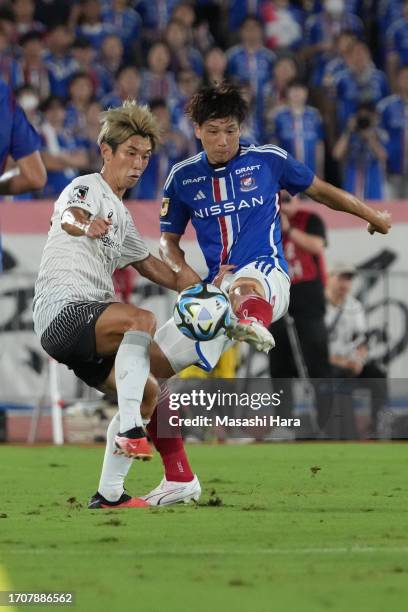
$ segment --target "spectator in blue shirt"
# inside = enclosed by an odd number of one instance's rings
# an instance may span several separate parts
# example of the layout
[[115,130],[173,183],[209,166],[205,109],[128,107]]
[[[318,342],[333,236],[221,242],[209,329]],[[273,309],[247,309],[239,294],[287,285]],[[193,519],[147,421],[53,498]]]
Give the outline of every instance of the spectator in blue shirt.
[[150,41],[157,40],[161,37],[167,24],[172,17],[172,13],[179,0],[137,0],[133,3],[135,8],[141,16],[143,25],[143,37]]
[[[116,76],[119,70],[124,63],[124,49],[122,41],[119,36],[111,34],[106,37],[103,42],[100,50],[99,61],[97,65],[98,69],[98,75],[100,79],[100,88],[104,95],[105,95],[112,91],[115,87]],[[98,92],[97,97],[101,97]]]
[[173,127],[184,134],[187,138],[188,144],[188,155],[192,156],[201,150],[201,143],[195,136],[194,127],[192,122],[185,112],[186,105],[189,100],[198,90],[201,84],[201,80],[193,70],[192,69],[182,70],[177,74],[177,83],[179,94],[177,101],[171,108],[171,122]]
[[36,32],[40,34],[43,34],[45,30],[45,25],[34,19],[35,7],[35,2],[32,0],[13,0],[11,7],[15,22],[15,42],[20,42],[21,38],[29,32]]
[[355,33],[351,31],[345,30],[339,34],[336,38],[333,57],[326,65],[323,74],[322,86],[329,88],[333,86],[335,75],[348,68],[352,61],[352,55],[354,44],[358,39]]
[[59,24],[49,30],[45,39],[47,50],[44,57],[44,62],[47,67],[49,74],[51,95],[66,98],[68,94],[68,84],[71,78],[78,68],[75,60],[70,54],[69,49],[73,41],[70,30],[64,24]]
[[308,166],[316,174],[324,176],[324,132],[322,120],[319,111],[315,108],[306,104],[308,97],[308,88],[301,80],[294,80],[287,86],[287,104],[277,108],[274,119],[274,132],[272,136],[276,143],[294,157]]
[[185,24],[180,21],[172,19],[167,26],[165,33],[165,40],[169,49],[171,58],[169,67],[172,72],[176,73],[181,69],[185,69],[192,68],[199,76],[203,76],[203,59],[199,51],[193,47],[189,38],[189,33]]
[[171,58],[170,52],[166,43],[158,42],[153,44],[148,53],[147,60],[147,69],[142,71],[142,90],[144,98],[148,101],[158,98],[165,98],[171,105],[177,98],[178,94],[175,79],[173,74],[169,69]]
[[396,91],[398,70],[399,67],[408,65],[408,0],[405,0],[402,8],[403,13],[401,17],[392,23],[386,32],[386,39],[387,53],[386,60],[388,77],[389,77],[392,90]]
[[220,47],[213,47],[206,52],[204,59],[204,83],[207,85],[212,85],[215,83],[221,83],[225,80],[227,65],[227,58],[225,53]]
[[6,82],[7,84],[11,84],[16,70],[17,64],[16,60],[13,54],[10,37],[6,28],[0,17],[0,79]]
[[248,16],[255,16],[259,18],[261,17],[261,5],[263,4],[263,0],[231,0],[227,4],[227,8],[228,12],[227,16],[228,22],[228,30],[235,33],[241,26],[244,20]]
[[15,65],[16,69],[13,78],[12,82],[14,89],[26,85],[30,85],[36,89],[41,97],[44,98],[48,96],[50,92],[50,82],[48,70],[43,60],[44,50],[44,46],[41,35],[37,32],[29,32],[20,39],[20,45],[22,52],[21,56]]
[[161,130],[161,137],[159,145],[151,155],[148,166],[137,184],[130,192],[129,198],[146,199],[157,199],[161,197],[163,190],[163,186],[170,170],[174,164],[184,159],[188,152],[187,140],[184,134],[171,126],[170,113],[169,109],[164,99],[155,99],[150,102],[150,108]]
[[86,116],[88,108],[94,96],[94,86],[91,78],[86,72],[80,72],[73,76],[69,85],[69,99],[65,109],[65,119],[64,126],[69,133],[75,138],[80,138],[86,127]]
[[342,187],[362,199],[383,199],[385,190],[385,165],[387,157],[386,144],[387,136],[378,126],[378,119],[373,105],[365,104],[359,106],[356,113],[349,118],[347,127],[338,140],[333,150],[333,158],[343,163],[343,176]]
[[103,19],[104,23],[114,27],[116,34],[120,37],[124,47],[126,61],[130,61],[140,53],[141,45],[142,25],[142,21],[140,16],[135,9],[130,6],[128,0],[111,0],[109,7],[102,11]]
[[376,68],[372,60],[369,49],[365,43],[357,41],[353,46],[348,68],[334,75],[334,94],[336,99],[337,113],[337,122],[340,130],[344,130],[350,116],[354,114],[359,105],[365,103],[377,104],[383,98],[390,94],[387,80],[385,74]]
[[139,103],[145,101],[145,97],[141,93],[141,77],[138,70],[135,66],[130,65],[119,68],[116,78],[115,89],[104,97],[101,102],[103,109],[114,108],[122,105],[124,101],[130,98],[138,101]]
[[250,82],[255,95],[257,96],[261,93],[266,82],[271,78],[276,57],[274,53],[265,47],[264,42],[263,26],[260,20],[254,17],[250,16],[243,21],[240,31],[241,43],[227,50],[228,67],[227,70],[229,74],[234,80],[244,82]]
[[41,108],[44,118],[44,122],[40,129],[43,144],[42,153],[44,163],[48,171],[48,179],[43,192],[44,197],[57,197],[65,187],[84,169],[88,167],[88,158],[84,149],[79,146],[77,141],[64,129],[65,111],[63,100],[52,96],[42,103]]
[[80,0],[81,11],[78,25],[76,29],[76,36],[87,38],[96,50],[99,50],[104,39],[108,34],[117,33],[113,25],[108,23],[104,23],[102,17],[102,9],[99,0]]
[[264,46],[264,39],[262,22],[253,16],[245,18],[240,28],[241,44],[231,47],[227,52],[228,65],[227,70],[230,77],[237,83],[250,83],[253,94],[255,98],[257,111],[259,114],[263,114],[263,105],[264,89],[267,82],[271,79],[276,58],[275,54]]
[[304,52],[305,56],[312,61],[311,85],[316,88],[321,86],[325,68],[327,63],[333,58],[334,50],[334,44],[338,35],[344,30],[350,30],[356,33],[360,38],[364,32],[363,22],[356,15],[346,12],[344,0],[324,0],[322,12],[307,18],[305,25],[305,45]]
[[387,145],[388,156],[387,163],[389,195],[394,198],[401,199],[408,199],[408,66],[405,66],[400,69],[398,76],[398,93],[390,96],[384,99],[378,104],[377,108],[380,118],[380,127],[384,129],[388,136],[388,147]]

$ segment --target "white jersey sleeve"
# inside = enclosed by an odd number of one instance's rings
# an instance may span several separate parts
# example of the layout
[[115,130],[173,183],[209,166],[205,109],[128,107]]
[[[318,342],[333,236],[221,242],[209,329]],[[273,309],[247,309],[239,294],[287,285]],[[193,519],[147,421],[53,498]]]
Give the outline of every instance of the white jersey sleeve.
[[132,263],[140,261],[148,257],[150,253],[146,244],[135,226],[132,218],[128,210],[126,208],[127,227],[125,237],[122,246],[122,252],[118,267],[123,268]]
[[101,205],[101,191],[100,186],[95,179],[95,175],[86,175],[75,179],[63,190],[56,203],[56,206],[61,216],[66,209],[73,207],[77,207],[83,209],[93,217],[97,216],[100,211]]

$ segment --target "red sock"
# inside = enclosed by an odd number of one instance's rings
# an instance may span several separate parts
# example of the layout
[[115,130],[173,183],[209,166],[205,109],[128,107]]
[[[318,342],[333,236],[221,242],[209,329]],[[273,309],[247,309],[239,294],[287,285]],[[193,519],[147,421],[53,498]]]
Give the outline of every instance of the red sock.
[[267,327],[271,324],[273,315],[273,306],[265,299],[257,295],[245,295],[238,298],[240,302],[236,311],[237,317],[246,319],[252,317]]
[[[170,416],[174,417],[175,413],[169,409],[169,404],[168,393],[165,393],[163,399],[159,398],[159,401],[148,425],[147,430],[155,447],[161,456],[165,471],[165,476],[167,480],[172,481],[186,482],[191,481],[194,477],[184,448],[184,444],[178,427],[168,425]],[[162,437],[166,432],[166,428],[173,437]],[[160,427],[158,427],[158,419],[160,419]]]

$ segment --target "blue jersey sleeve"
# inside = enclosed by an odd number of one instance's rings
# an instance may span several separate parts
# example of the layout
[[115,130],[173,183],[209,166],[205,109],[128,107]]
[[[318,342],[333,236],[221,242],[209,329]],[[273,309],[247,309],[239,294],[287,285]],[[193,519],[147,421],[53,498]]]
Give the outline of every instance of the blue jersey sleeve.
[[41,149],[41,141],[38,134],[29,122],[22,108],[17,103],[13,111],[12,123],[11,139],[10,148],[10,156],[16,161],[33,153]]
[[182,235],[184,232],[190,218],[190,212],[187,205],[178,197],[177,190],[177,185],[174,176],[170,182],[166,182],[160,215],[160,226],[161,232],[170,232]]
[[279,181],[281,188],[285,189],[292,195],[305,191],[311,184],[314,178],[314,173],[304,164],[297,160],[288,153],[287,158],[284,162],[281,176]]

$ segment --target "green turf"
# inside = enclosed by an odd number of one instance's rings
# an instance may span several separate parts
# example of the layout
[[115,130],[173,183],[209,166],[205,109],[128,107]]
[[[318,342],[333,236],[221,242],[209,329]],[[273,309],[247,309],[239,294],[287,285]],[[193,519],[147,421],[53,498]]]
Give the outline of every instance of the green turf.
[[[243,610],[375,612],[408,610],[408,534],[407,445],[400,444],[277,444],[244,446],[192,446],[188,450],[203,487],[202,505],[143,510],[86,511],[86,499],[95,489],[103,448],[0,448],[1,477],[0,557],[15,590],[75,591],[77,604],[72,609],[89,612],[111,610],[171,611],[182,610]],[[162,474],[158,456],[149,464],[134,464],[127,485],[132,494],[141,494],[157,483]]]

